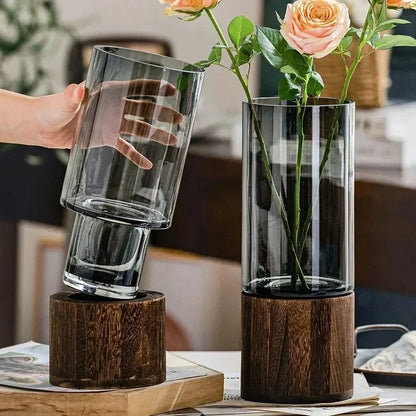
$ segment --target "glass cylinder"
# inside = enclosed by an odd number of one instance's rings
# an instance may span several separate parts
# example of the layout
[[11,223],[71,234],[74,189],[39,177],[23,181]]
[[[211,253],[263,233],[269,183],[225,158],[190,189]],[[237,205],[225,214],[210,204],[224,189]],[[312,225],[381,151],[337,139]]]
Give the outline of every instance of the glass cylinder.
[[72,148],[61,195],[61,204],[77,213],[64,274],[64,283],[80,290],[98,295],[122,298],[132,298],[137,293],[141,267],[151,229],[166,229],[171,223],[203,80],[203,71],[192,65],[171,58],[118,47],[94,46],[86,81],[86,93],[80,112],[75,140]]
[[354,105],[351,101],[340,105],[336,99],[310,99],[305,107],[295,102],[280,101],[276,98],[262,98],[243,104],[243,247],[242,253],[243,292],[257,296],[292,298],[301,297],[327,297],[345,295],[353,290],[354,268],[354,184],[353,163]]

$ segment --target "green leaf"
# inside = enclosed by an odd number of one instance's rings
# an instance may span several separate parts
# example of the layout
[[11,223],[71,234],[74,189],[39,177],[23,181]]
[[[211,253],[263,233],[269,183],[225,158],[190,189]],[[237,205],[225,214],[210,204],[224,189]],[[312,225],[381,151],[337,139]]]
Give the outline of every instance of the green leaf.
[[295,75],[299,77],[298,73],[297,72],[292,66],[289,65],[285,65],[281,67],[280,70],[283,74],[291,74]]
[[378,15],[377,22],[383,22],[387,20],[387,1],[382,1],[381,4],[381,8],[379,5],[380,9]]
[[[177,90],[181,92],[185,90],[188,86],[191,74],[187,72],[183,72],[178,78],[176,88],[177,86]],[[204,69],[212,64],[208,61],[201,61],[192,65],[187,65],[182,69],[187,70],[193,70],[195,66],[200,67],[198,68]]]
[[311,72],[311,67],[306,56],[303,55],[293,49],[288,49],[283,55],[284,61],[293,68],[294,68],[299,76],[304,76]]
[[345,51],[348,49],[351,44],[353,40],[353,38],[354,37],[346,35],[341,41],[339,45],[339,49],[344,52]]
[[285,42],[279,30],[265,27],[257,27],[257,39],[260,50],[263,55],[270,64],[275,68],[280,69],[284,63],[282,57],[282,47],[281,43]]
[[350,27],[347,33],[347,36],[351,36],[355,34],[358,34],[356,35],[360,36],[362,30],[354,27]]
[[374,32],[374,33],[368,41],[367,43],[373,48],[377,48],[375,46],[376,43],[380,38],[381,37],[379,33],[378,32]]
[[307,92],[308,96],[312,97],[319,96],[323,90],[324,88],[324,83],[320,74],[314,71],[311,74],[310,78],[307,85]]
[[289,100],[299,98],[301,95],[302,89],[301,91],[301,86],[295,83],[291,78],[289,74],[285,74],[284,78],[281,79],[278,86],[278,93],[280,100]]
[[370,31],[375,28],[377,20],[377,16],[376,12],[375,7],[371,1],[370,6],[372,12],[368,14],[367,18],[366,19],[368,24],[368,28]]
[[244,65],[244,64],[248,63],[252,59],[253,53],[252,45],[248,44],[246,44],[241,47],[238,52],[237,56],[237,60],[238,66]]
[[416,47],[416,39],[410,36],[402,35],[384,35],[378,39],[374,44],[374,48],[383,50],[388,49],[399,46],[404,47]]
[[403,19],[390,19],[384,21],[378,25],[376,30],[379,32],[392,29],[393,28],[398,25],[402,25],[411,23],[407,20]]
[[194,65],[202,69],[203,69],[207,68],[213,64],[211,61],[207,60],[203,60],[196,62]]
[[242,45],[249,35],[250,36],[254,31],[255,26],[247,17],[243,16],[236,16],[231,22],[228,27],[228,33],[230,38],[234,45],[238,49]]
[[[358,28],[360,29],[356,29],[354,32],[358,38],[361,38],[363,32],[362,28]],[[351,31],[351,28],[350,29]]]
[[250,44],[252,45],[253,52],[258,53],[258,54],[261,53],[261,50],[258,43],[257,36],[253,34],[250,40]]
[[221,62],[222,54],[222,49],[218,47],[215,45],[212,49],[209,55],[208,60],[212,64],[217,64]]
[[[186,90],[186,89],[188,86],[189,82],[189,78],[190,74],[188,73],[183,73],[178,77],[177,84],[177,90],[181,92]],[[203,68],[202,65],[201,68]],[[195,65],[197,65],[196,63]]]

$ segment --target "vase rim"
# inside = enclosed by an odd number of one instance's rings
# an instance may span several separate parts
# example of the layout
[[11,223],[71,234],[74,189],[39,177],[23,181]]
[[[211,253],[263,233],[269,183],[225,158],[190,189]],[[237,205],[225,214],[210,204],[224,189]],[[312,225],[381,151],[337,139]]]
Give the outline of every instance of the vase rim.
[[[309,98],[307,103],[305,107],[332,107],[336,106],[345,107],[351,107],[355,105],[355,101],[346,99],[344,103],[339,103],[339,99],[334,97],[315,97],[313,98]],[[257,97],[252,99],[252,104],[256,106],[283,107],[297,107],[298,103],[293,100],[280,100],[278,96],[273,96],[271,97]],[[248,105],[248,102],[244,101],[244,104]]]
[[[205,73],[204,69],[190,63],[170,57],[158,54],[141,51],[130,48],[108,45],[96,45],[92,48],[108,55],[111,55],[121,59],[129,60],[130,61],[164,69],[175,72],[184,73]],[[123,52],[131,54],[130,56],[118,53]]]

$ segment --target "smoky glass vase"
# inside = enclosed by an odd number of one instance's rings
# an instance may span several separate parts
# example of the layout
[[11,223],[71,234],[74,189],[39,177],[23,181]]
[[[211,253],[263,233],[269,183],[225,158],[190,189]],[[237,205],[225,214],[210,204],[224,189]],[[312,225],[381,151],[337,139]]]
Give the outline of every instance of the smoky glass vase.
[[339,104],[335,99],[310,99],[305,107],[295,102],[280,101],[276,98],[260,98],[251,104],[243,103],[243,237],[242,263],[243,275],[243,292],[257,296],[292,298],[332,297],[347,294],[353,290],[354,270],[354,233],[353,224],[354,186],[353,163],[354,103]]
[[86,92],[80,112],[75,140],[71,152],[61,196],[61,205],[77,212],[64,273],[64,284],[91,294],[126,299],[135,297],[138,291],[139,279],[149,237],[150,230],[168,228],[171,223],[203,80],[203,72],[196,67],[175,59],[124,48],[104,46],[94,46],[86,81]]

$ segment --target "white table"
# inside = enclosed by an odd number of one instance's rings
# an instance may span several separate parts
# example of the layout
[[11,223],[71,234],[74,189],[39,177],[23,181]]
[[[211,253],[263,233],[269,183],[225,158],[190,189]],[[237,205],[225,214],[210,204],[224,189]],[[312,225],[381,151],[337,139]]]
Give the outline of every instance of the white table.
[[[240,368],[241,352],[237,351],[183,351],[174,353],[184,358],[201,364],[207,367],[221,372],[227,374],[240,372]],[[416,388],[395,387],[389,386],[378,386],[382,391],[382,398],[395,398],[401,402],[416,403]],[[416,410],[405,411],[395,412],[391,411],[379,413],[388,416],[403,416],[416,415]]]

